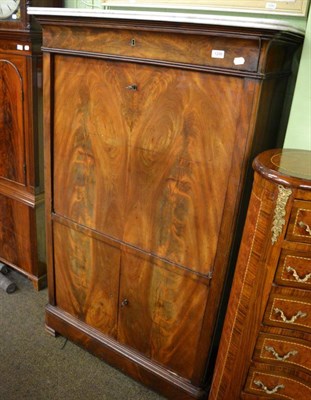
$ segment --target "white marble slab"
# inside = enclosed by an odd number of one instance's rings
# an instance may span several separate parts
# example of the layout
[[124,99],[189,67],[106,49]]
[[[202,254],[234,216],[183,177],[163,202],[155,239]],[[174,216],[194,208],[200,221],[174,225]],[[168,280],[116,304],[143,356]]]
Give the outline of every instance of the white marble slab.
[[27,12],[31,15],[53,16],[97,18],[108,19],[144,20],[188,23],[226,26],[252,28],[285,31],[294,33],[305,34],[303,30],[282,21],[264,18],[233,16],[204,14],[191,12],[192,13],[184,12],[158,11],[146,10],[142,11],[137,9],[133,10],[125,9],[120,10],[112,9],[94,9],[60,8],[38,7],[28,7]]

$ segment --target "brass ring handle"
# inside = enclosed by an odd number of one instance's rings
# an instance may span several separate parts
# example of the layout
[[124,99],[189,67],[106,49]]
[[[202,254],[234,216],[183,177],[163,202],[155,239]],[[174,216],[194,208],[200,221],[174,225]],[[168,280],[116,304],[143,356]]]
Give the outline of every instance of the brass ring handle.
[[295,278],[297,282],[304,283],[308,281],[311,277],[311,273],[306,274],[304,277],[300,277],[295,269],[289,266],[286,267],[287,272],[292,272],[293,277]]
[[284,389],[286,387],[282,384],[276,386],[272,389],[268,389],[268,387],[263,384],[260,380],[255,380],[254,383],[257,387],[258,386],[262,389],[263,389],[266,394],[273,394],[279,391],[280,389]]
[[295,323],[298,318],[303,318],[307,316],[307,313],[300,311],[298,311],[296,315],[293,316],[289,319],[287,318],[282,310],[278,308],[274,308],[274,312],[276,313],[280,313],[280,316],[283,322],[288,323]]
[[310,226],[302,221],[301,221],[297,223],[299,224],[298,225],[303,228],[305,229],[306,233],[308,233],[311,237],[311,230]]
[[265,350],[269,352],[274,356],[276,360],[280,361],[284,361],[291,357],[292,356],[294,356],[298,354],[298,351],[294,350],[290,351],[286,354],[282,356],[279,355],[272,346],[265,346]]

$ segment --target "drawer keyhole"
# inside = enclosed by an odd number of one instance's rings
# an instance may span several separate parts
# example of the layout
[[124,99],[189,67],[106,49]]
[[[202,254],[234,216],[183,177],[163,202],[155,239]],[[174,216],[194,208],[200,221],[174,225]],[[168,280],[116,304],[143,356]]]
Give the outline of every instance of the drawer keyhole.
[[133,37],[130,42],[130,45],[133,47],[135,47],[136,43],[136,41]]

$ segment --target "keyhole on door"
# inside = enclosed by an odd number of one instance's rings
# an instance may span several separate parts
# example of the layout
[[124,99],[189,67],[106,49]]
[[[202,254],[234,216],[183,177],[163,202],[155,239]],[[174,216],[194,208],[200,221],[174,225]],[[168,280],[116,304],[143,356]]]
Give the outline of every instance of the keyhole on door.
[[121,303],[121,307],[124,307],[128,305],[129,303],[128,299],[124,299]]
[[133,85],[126,86],[127,91],[128,90],[137,91],[138,88],[136,84],[131,84]]

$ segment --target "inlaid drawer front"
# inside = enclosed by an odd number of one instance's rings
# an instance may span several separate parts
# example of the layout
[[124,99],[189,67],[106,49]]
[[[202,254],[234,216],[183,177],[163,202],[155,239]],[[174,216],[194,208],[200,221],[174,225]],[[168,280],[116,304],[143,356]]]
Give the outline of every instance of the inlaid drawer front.
[[295,253],[282,253],[276,275],[276,282],[282,285],[300,287],[306,289],[311,289],[311,258],[293,254]]
[[307,382],[294,378],[283,375],[279,371],[263,372],[251,368],[246,384],[245,391],[251,393],[264,396],[273,399],[278,399],[305,400],[311,398],[311,387]]
[[284,364],[298,366],[308,371],[311,371],[311,344],[305,341],[283,336],[264,335],[260,335],[255,349],[254,358],[259,361],[272,362],[280,365]]
[[303,297],[302,299],[296,298],[295,297],[289,298],[285,298],[280,295],[276,294],[271,296],[266,312],[265,317],[265,322],[270,325],[279,326],[290,329],[292,327],[299,330],[307,331],[311,332],[311,299],[309,295],[310,301]]
[[311,243],[311,203],[303,201],[295,201],[291,216],[287,235],[287,239],[304,242]]
[[52,40],[54,48],[84,52],[91,52],[120,57],[127,57],[148,60],[158,60],[162,62],[169,62],[182,63],[253,72],[257,72],[260,47],[258,39],[248,39],[233,37],[212,36],[199,34],[187,35],[175,33],[155,32],[146,32],[142,31],[109,29],[98,31],[96,35],[90,35],[88,28],[70,28],[54,34],[55,27],[51,26],[46,33],[44,39],[44,46],[49,47]]

